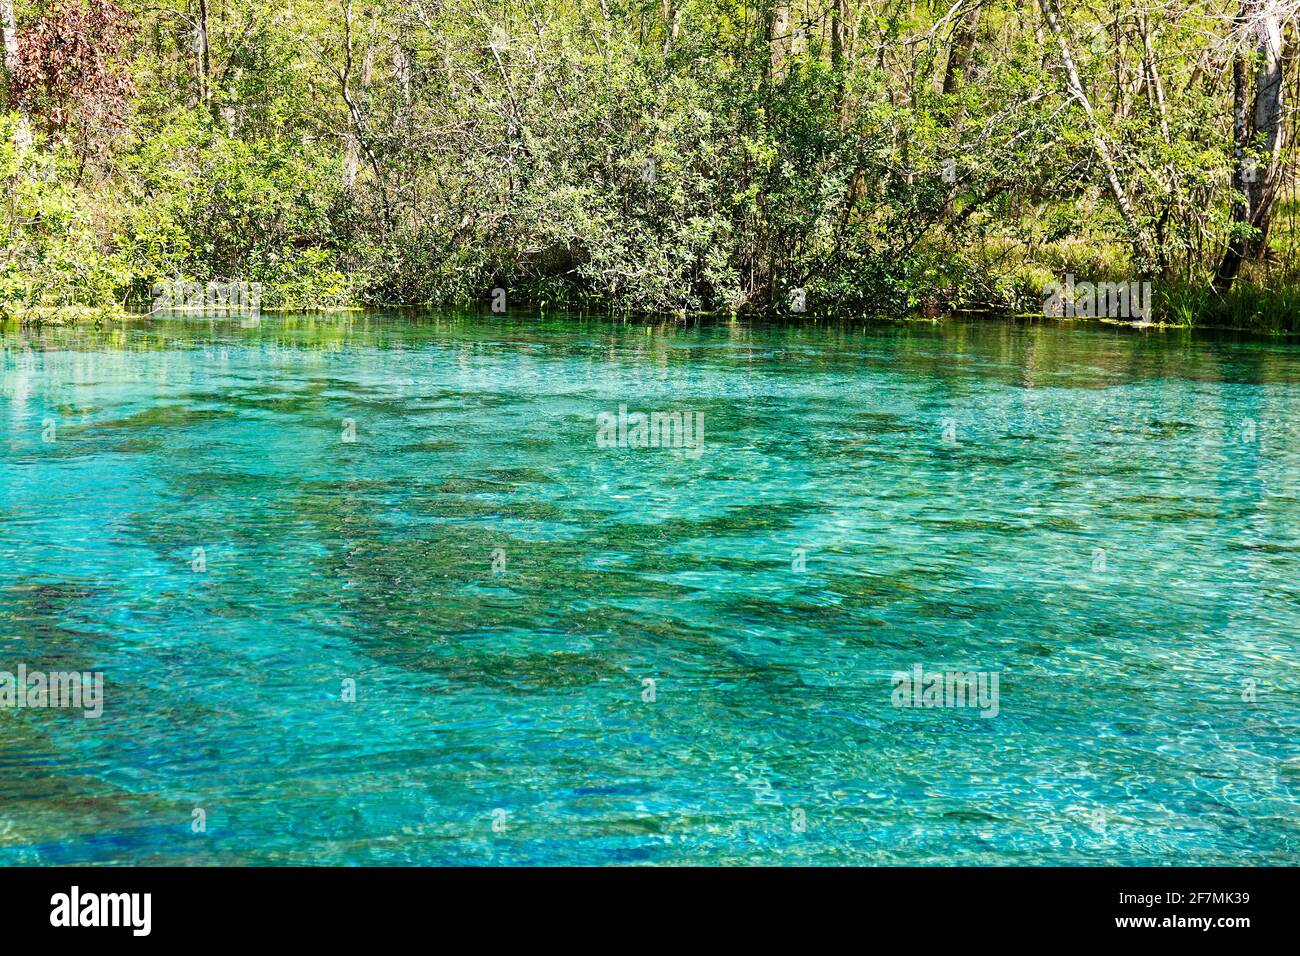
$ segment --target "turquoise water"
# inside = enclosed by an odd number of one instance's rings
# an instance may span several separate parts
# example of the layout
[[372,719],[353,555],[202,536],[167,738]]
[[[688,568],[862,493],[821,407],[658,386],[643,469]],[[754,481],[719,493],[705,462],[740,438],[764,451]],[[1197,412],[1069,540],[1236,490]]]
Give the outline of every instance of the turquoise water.
[[[105,711],[0,709],[0,864],[219,863],[1294,864],[1300,784],[1300,346],[1098,328],[965,323],[786,329],[731,324],[679,327],[578,319],[368,316],[158,320],[109,329],[0,331],[0,669],[102,670]],[[998,675],[997,716],[969,707],[894,707],[892,674],[915,666]],[[597,415],[628,410],[704,413],[704,449],[596,447]]]

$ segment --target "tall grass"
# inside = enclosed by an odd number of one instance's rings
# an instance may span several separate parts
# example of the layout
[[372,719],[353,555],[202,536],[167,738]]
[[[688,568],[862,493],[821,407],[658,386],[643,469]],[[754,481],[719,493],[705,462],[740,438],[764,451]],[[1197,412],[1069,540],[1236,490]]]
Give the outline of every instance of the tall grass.
[[1155,283],[1153,287],[1155,321],[1185,327],[1214,327],[1238,329],[1277,334],[1300,333],[1300,285],[1266,286],[1247,281],[1238,280],[1227,293],[1220,293],[1208,284],[1194,284],[1175,281]]

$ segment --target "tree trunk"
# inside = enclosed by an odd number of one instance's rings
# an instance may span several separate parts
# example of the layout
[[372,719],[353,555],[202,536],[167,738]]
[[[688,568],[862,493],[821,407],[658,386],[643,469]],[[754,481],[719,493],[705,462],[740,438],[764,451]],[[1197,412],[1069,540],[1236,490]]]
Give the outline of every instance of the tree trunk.
[[1239,51],[1234,60],[1233,108],[1236,168],[1234,174],[1234,187],[1241,195],[1232,210],[1234,232],[1215,272],[1214,286],[1221,291],[1228,291],[1245,260],[1259,258],[1266,250],[1273,209],[1282,178],[1281,156],[1284,143],[1283,25],[1280,14],[1264,0],[1243,0],[1236,23],[1241,28],[1253,28],[1255,40],[1255,69],[1253,109],[1249,66],[1244,51]]
[[0,30],[3,34],[3,44],[4,48],[3,61],[6,84],[12,81],[18,65],[18,37],[13,0],[0,0]]
[[359,95],[355,100],[345,91],[345,100],[349,108],[345,159],[344,186],[350,190],[355,184],[360,166],[362,117],[368,92],[373,77],[373,44],[368,43],[363,56],[359,84],[360,90]]
[[1067,81],[1068,90],[1083,108],[1091,130],[1094,146],[1106,176],[1107,182],[1121,214],[1131,233],[1131,240],[1137,259],[1145,265],[1149,265],[1153,252],[1148,235],[1139,223],[1120,181],[1111,151],[1082,84],[1073,58],[1070,52],[1060,23],[1059,14],[1052,0],[1037,0],[1048,29],[1056,39]]
[[770,63],[770,79],[773,84],[779,83],[784,74],[784,68],[789,39],[790,0],[775,0],[769,25]]
[[412,54],[406,43],[402,42],[394,45],[392,53],[392,62],[395,81],[400,92],[402,109],[404,116],[410,110],[412,103]]
[[1255,174],[1252,223],[1259,232],[1251,242],[1250,254],[1253,259],[1266,250],[1271,217],[1282,176],[1281,157],[1283,145],[1283,104],[1284,88],[1283,65],[1283,27],[1278,7],[1272,6],[1258,25],[1256,86],[1253,122],[1255,142],[1263,175]]
[[[1245,58],[1239,51],[1233,61],[1233,114],[1235,166],[1233,177],[1233,187],[1239,194],[1232,208],[1232,221],[1234,228],[1238,229],[1251,220],[1251,201],[1252,191],[1247,180],[1253,174],[1248,164],[1247,151],[1251,134],[1251,125],[1247,103],[1249,94],[1248,66]],[[1214,287],[1226,292],[1233,282],[1247,253],[1247,238],[1238,232],[1230,237],[1228,245],[1216,270]]]
[[1143,47],[1143,60],[1146,73],[1149,94],[1152,98],[1152,104],[1158,113],[1163,137],[1166,144],[1171,144],[1171,139],[1165,91],[1158,67],[1148,21],[1145,12],[1138,14],[1138,27]]
[[981,13],[981,7],[977,5],[960,17],[953,33],[942,89],[943,94],[955,93],[961,81],[968,79],[967,70],[977,35]]
[[207,0],[198,0],[199,13],[198,17],[196,42],[197,66],[199,81],[199,102],[202,107],[210,110],[211,102],[210,75],[210,49],[208,31],[208,13]]
[[673,0],[662,0],[663,18],[666,32],[665,49],[678,39],[680,31],[681,9]]
[[836,84],[836,108],[842,123],[845,121],[844,102],[846,67],[846,53],[850,16],[848,0],[832,0],[831,15],[831,62]]
[[843,68],[843,22],[847,17],[846,4],[845,0],[832,0],[830,15],[831,47],[831,61],[833,69],[838,73]]

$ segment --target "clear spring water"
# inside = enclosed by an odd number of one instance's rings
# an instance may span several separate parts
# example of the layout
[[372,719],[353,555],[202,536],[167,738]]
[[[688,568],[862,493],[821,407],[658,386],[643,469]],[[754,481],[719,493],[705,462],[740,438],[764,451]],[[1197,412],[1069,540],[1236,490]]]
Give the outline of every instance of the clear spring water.
[[[96,670],[106,675],[103,717],[65,710],[0,709],[0,863],[422,863],[1293,864],[1299,844],[1300,346],[1098,328],[990,323],[777,329],[731,324],[679,327],[580,319],[369,316],[157,320],[100,330],[0,331],[0,669]],[[704,451],[596,448],[596,415],[619,408],[704,413]],[[998,674],[999,709],[893,707],[891,674],[918,665]]]

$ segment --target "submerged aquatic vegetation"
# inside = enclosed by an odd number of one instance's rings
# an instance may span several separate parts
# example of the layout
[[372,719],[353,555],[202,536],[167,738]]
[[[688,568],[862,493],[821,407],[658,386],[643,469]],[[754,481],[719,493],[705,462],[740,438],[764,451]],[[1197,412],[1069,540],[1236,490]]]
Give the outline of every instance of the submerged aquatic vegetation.
[[[259,325],[184,315],[108,329],[0,327],[0,483],[6,490],[0,524],[0,669],[103,673],[103,711],[8,709],[0,789],[0,863],[1136,863],[1285,863],[1295,855],[1293,760],[1297,607],[1297,350],[1288,344],[1175,331],[1157,336],[1066,324],[679,325],[432,314],[265,317]],[[698,457],[673,447],[598,448],[599,415],[619,406],[703,413],[708,437]]]

